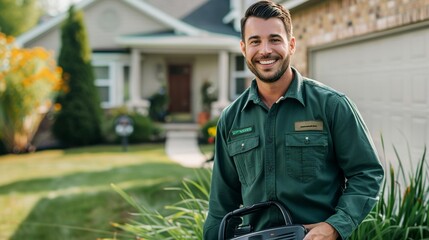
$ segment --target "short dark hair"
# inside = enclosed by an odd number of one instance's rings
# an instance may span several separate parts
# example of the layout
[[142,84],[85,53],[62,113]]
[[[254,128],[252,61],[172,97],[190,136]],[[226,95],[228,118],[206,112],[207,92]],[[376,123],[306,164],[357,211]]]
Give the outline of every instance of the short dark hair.
[[259,18],[268,19],[274,17],[279,18],[284,24],[288,40],[290,40],[292,36],[292,32],[293,30],[291,17],[289,11],[281,5],[276,3],[269,0],[265,0],[263,1],[259,1],[251,5],[246,11],[244,16],[241,20],[241,37],[244,42],[244,30],[245,24],[248,18],[253,16]]

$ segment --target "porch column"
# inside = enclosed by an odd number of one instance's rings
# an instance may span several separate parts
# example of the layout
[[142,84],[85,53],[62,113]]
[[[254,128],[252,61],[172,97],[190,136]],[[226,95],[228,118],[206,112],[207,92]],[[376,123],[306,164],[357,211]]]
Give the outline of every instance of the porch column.
[[140,84],[141,80],[141,50],[133,48],[131,54],[130,79],[129,89],[130,95],[130,101],[128,107],[142,114],[148,114],[149,103],[150,104],[148,100],[142,99],[141,94],[141,88]]
[[131,55],[130,80],[129,88],[130,96],[130,100],[132,105],[136,104],[140,99],[140,80],[141,72],[140,68],[142,67],[140,66],[141,60],[141,53],[139,49],[132,49]]
[[230,103],[228,99],[228,90],[229,76],[228,72],[229,60],[228,52],[226,51],[221,51],[220,53],[219,51],[218,64],[219,73],[218,84],[218,100],[212,104],[211,114],[214,118],[215,117],[219,116],[223,109]]

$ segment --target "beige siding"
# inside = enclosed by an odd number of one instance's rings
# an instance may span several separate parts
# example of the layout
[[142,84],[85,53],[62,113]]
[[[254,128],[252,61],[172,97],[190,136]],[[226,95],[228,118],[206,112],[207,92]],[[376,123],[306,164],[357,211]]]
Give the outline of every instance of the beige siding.
[[154,0],[144,0],[148,3],[163,11],[173,17],[180,19],[188,15],[205,3],[209,1],[207,0]]
[[37,38],[32,41],[28,42],[24,47],[29,48],[38,47],[42,47],[53,52],[56,57],[58,56],[60,47],[61,47],[61,32],[60,28],[56,28],[52,30],[43,35],[38,38]]
[[140,34],[149,32],[169,30],[167,28],[155,20],[143,15],[140,11],[135,9],[128,5],[120,1],[112,0],[102,0],[104,1],[99,1],[90,8],[85,11],[85,19],[92,48],[96,49],[103,48],[116,48],[118,47],[115,42],[116,37],[127,34]]
[[142,97],[148,99],[150,96],[161,88],[161,86],[165,85],[167,81],[167,77],[166,74],[167,68],[166,68],[164,56],[160,55],[144,54],[142,57],[141,88]]
[[[84,10],[84,19],[88,34],[91,48],[95,50],[100,49],[114,49],[121,48],[115,42],[116,37],[127,34],[141,34],[149,32],[169,30],[168,28],[153,19],[146,16],[139,11],[126,4],[121,1],[111,0],[103,0],[89,6]],[[61,45],[61,41],[60,37],[61,33],[61,24],[55,28],[32,41],[26,44],[25,47],[29,47],[40,46],[50,50],[59,51]]]
[[206,80],[212,82],[215,89],[219,89],[217,85],[219,81],[218,80],[219,76],[218,67],[218,54],[212,55],[197,55],[195,60],[194,67],[194,73],[192,81],[193,104],[192,109],[194,109],[193,113],[196,120],[196,115],[199,113],[194,110],[198,110],[202,109],[202,103],[201,89],[202,83]]

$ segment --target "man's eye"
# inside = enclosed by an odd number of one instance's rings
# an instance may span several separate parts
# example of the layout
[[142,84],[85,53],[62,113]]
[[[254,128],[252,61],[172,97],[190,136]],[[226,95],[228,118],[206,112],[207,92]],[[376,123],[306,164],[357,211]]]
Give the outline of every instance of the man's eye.
[[256,45],[260,42],[258,40],[254,40],[249,42],[251,46],[252,45]]

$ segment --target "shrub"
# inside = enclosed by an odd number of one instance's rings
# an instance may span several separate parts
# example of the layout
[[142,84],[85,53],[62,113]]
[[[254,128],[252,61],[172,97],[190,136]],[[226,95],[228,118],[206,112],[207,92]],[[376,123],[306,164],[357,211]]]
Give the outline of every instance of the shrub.
[[51,53],[42,48],[35,48],[29,49],[17,47],[13,38],[0,33],[0,136],[0,140],[2,140],[8,152],[26,152],[32,150],[31,142],[43,118],[52,106],[52,101],[62,87],[61,72],[53,58]]
[[211,105],[215,100],[216,102],[217,97],[215,93],[215,89],[213,87],[211,82],[207,80],[205,80],[202,85],[201,88],[202,103],[203,111],[208,112],[212,111],[211,110]]
[[152,95],[149,100],[150,100],[149,115],[152,120],[160,122],[165,122],[165,118],[167,114],[168,102],[168,97],[164,87],[163,86],[160,90]]
[[61,107],[55,118],[53,129],[54,134],[65,146],[78,146],[96,144],[101,141],[101,120],[102,112],[100,106],[100,101],[95,83],[95,78],[91,63],[91,52],[89,46],[89,42],[83,19],[83,14],[80,10],[75,12],[73,6],[69,10],[69,15],[62,28],[61,39],[62,46],[60,51],[58,63],[63,69],[63,77],[67,84],[68,89],[58,97],[57,102]]

